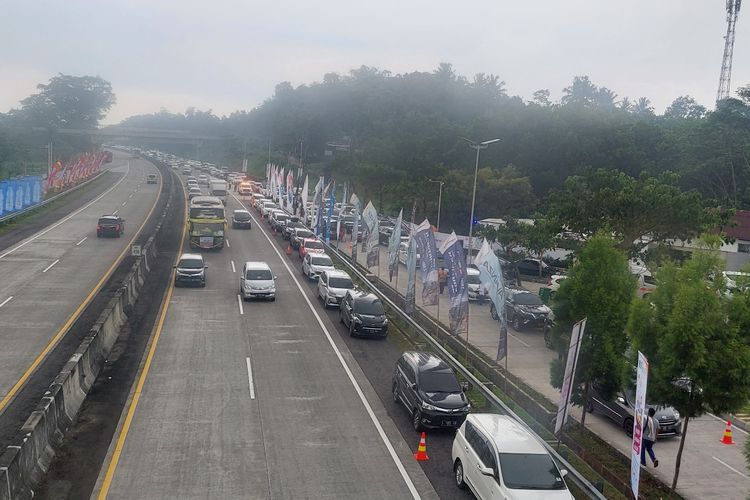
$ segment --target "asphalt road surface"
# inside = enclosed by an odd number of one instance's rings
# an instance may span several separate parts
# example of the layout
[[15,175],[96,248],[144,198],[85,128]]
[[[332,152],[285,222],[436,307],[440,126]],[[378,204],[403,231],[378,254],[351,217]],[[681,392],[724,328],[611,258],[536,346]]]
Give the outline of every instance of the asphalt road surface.
[[[136,398],[131,417],[121,419],[121,431],[110,447],[110,458],[101,473],[97,491],[111,498],[419,498],[437,498],[436,492],[412,455],[417,440],[405,441],[338,332],[338,320],[332,320],[313,299],[294,262],[281,253],[256,223],[252,230],[228,230],[228,247],[219,252],[203,253],[209,265],[206,288],[176,288],[172,292],[150,365]],[[244,302],[238,298],[238,272],[246,260],[268,261],[277,277],[277,300]],[[228,212],[239,205],[230,198]]]
[[[155,167],[146,161],[130,159],[126,155],[115,153],[110,171],[115,174],[111,187],[88,203],[35,234],[0,252],[0,322],[3,326],[0,354],[0,413],[77,318],[129,246],[129,242],[146,219],[158,196],[160,185],[146,185],[146,173],[158,173]],[[116,212],[126,220],[126,231],[122,238],[96,238],[96,225],[98,216]]]

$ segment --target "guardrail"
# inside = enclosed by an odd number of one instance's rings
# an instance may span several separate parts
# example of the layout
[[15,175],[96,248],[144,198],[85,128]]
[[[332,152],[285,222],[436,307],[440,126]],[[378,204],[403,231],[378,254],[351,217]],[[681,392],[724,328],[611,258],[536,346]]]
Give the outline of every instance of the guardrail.
[[404,320],[450,365],[473,385],[488,401],[496,410],[513,418],[537,438],[561,468],[568,470],[567,478],[571,480],[584,493],[591,499],[606,500],[605,496],[548,443],[543,439],[489,388],[474,375],[470,370],[465,367],[430,334],[398,305],[384,293],[358,269],[357,265],[351,262],[349,257],[330,245],[323,242],[331,254],[339,258],[357,278],[366,283],[372,291]]
[[3,224],[17,217],[33,211],[50,203],[87,185],[105,173],[107,171],[101,171],[91,178],[75,186],[53,196],[35,205],[33,205],[21,210],[2,217],[0,217],[0,224]]

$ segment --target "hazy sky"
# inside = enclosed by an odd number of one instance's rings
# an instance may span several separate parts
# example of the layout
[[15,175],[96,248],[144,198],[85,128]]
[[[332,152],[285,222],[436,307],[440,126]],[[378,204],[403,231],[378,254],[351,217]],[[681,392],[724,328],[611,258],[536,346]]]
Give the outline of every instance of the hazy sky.
[[[345,73],[364,64],[397,73],[434,70],[440,62],[451,62],[459,74],[470,76],[478,72],[498,74],[506,82],[509,93],[528,99],[536,89],[548,88],[556,100],[575,75],[589,75],[594,83],[613,89],[621,97],[649,96],[659,113],[677,96],[687,94],[711,108],[715,99],[726,27],[725,0],[632,0],[620,2],[598,0],[472,1],[381,0],[367,3],[337,0],[268,2],[215,0],[210,2],[150,0],[122,1],[1,1],[0,34],[0,112],[7,111],[55,74],[98,75],[111,82],[118,101],[105,121],[112,124],[130,115],[160,110],[183,111],[190,106],[224,115],[238,109],[251,109],[272,94],[276,83],[287,80],[296,85],[321,80],[325,72]],[[737,30],[732,88],[750,83],[750,5],[740,13]]]

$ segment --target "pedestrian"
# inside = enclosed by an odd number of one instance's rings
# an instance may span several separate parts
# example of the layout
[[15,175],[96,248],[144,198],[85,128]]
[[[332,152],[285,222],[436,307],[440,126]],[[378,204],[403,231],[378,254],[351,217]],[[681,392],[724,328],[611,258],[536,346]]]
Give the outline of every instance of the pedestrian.
[[438,272],[438,275],[439,293],[442,294],[447,283],[448,275],[448,271],[443,267],[442,266]]
[[657,438],[658,430],[656,422],[654,418],[655,412],[654,407],[648,409],[648,413],[645,419],[643,427],[641,453],[641,465],[646,467],[646,453],[648,453],[653,463],[654,467],[658,467],[658,461],[653,450],[653,446]]

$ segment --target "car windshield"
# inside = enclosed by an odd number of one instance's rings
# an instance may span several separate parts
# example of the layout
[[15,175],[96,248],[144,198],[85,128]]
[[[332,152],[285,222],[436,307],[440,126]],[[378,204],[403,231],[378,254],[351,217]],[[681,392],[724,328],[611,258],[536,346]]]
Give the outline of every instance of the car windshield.
[[333,264],[331,259],[327,256],[323,255],[324,256],[313,256],[311,259],[312,264],[318,266],[324,266],[333,267]]
[[333,277],[329,279],[329,285],[331,288],[348,289],[353,289],[353,283],[350,278],[338,277]]
[[273,279],[271,271],[267,269],[259,269],[255,270],[246,270],[246,280],[271,280]]
[[514,300],[516,304],[521,305],[527,305],[534,306],[543,305],[543,303],[539,297],[531,293],[519,293],[514,296]]
[[245,221],[250,220],[251,216],[248,212],[239,211],[235,211],[234,214],[235,219],[239,221]]
[[324,248],[322,243],[318,241],[310,241],[305,243],[305,247],[308,249],[322,249]]
[[468,283],[471,284],[481,284],[481,280],[479,275],[472,274],[468,274]]
[[548,454],[499,453],[500,467],[505,484],[512,489],[556,490],[567,488],[556,466]]
[[184,269],[199,269],[204,267],[203,261],[200,259],[190,258],[185,259],[181,259],[179,263],[178,267]]
[[311,232],[308,230],[300,230],[302,231],[297,231],[296,236],[299,238],[303,238],[312,236],[312,232]]
[[462,390],[454,373],[447,371],[427,371],[421,373],[419,378],[421,389],[426,392],[456,393]]
[[100,218],[98,222],[100,224],[113,224],[117,223],[117,219],[113,218]]
[[367,299],[360,299],[356,301],[356,312],[361,314],[374,315],[385,315],[384,310],[381,301],[378,299],[373,300]]

